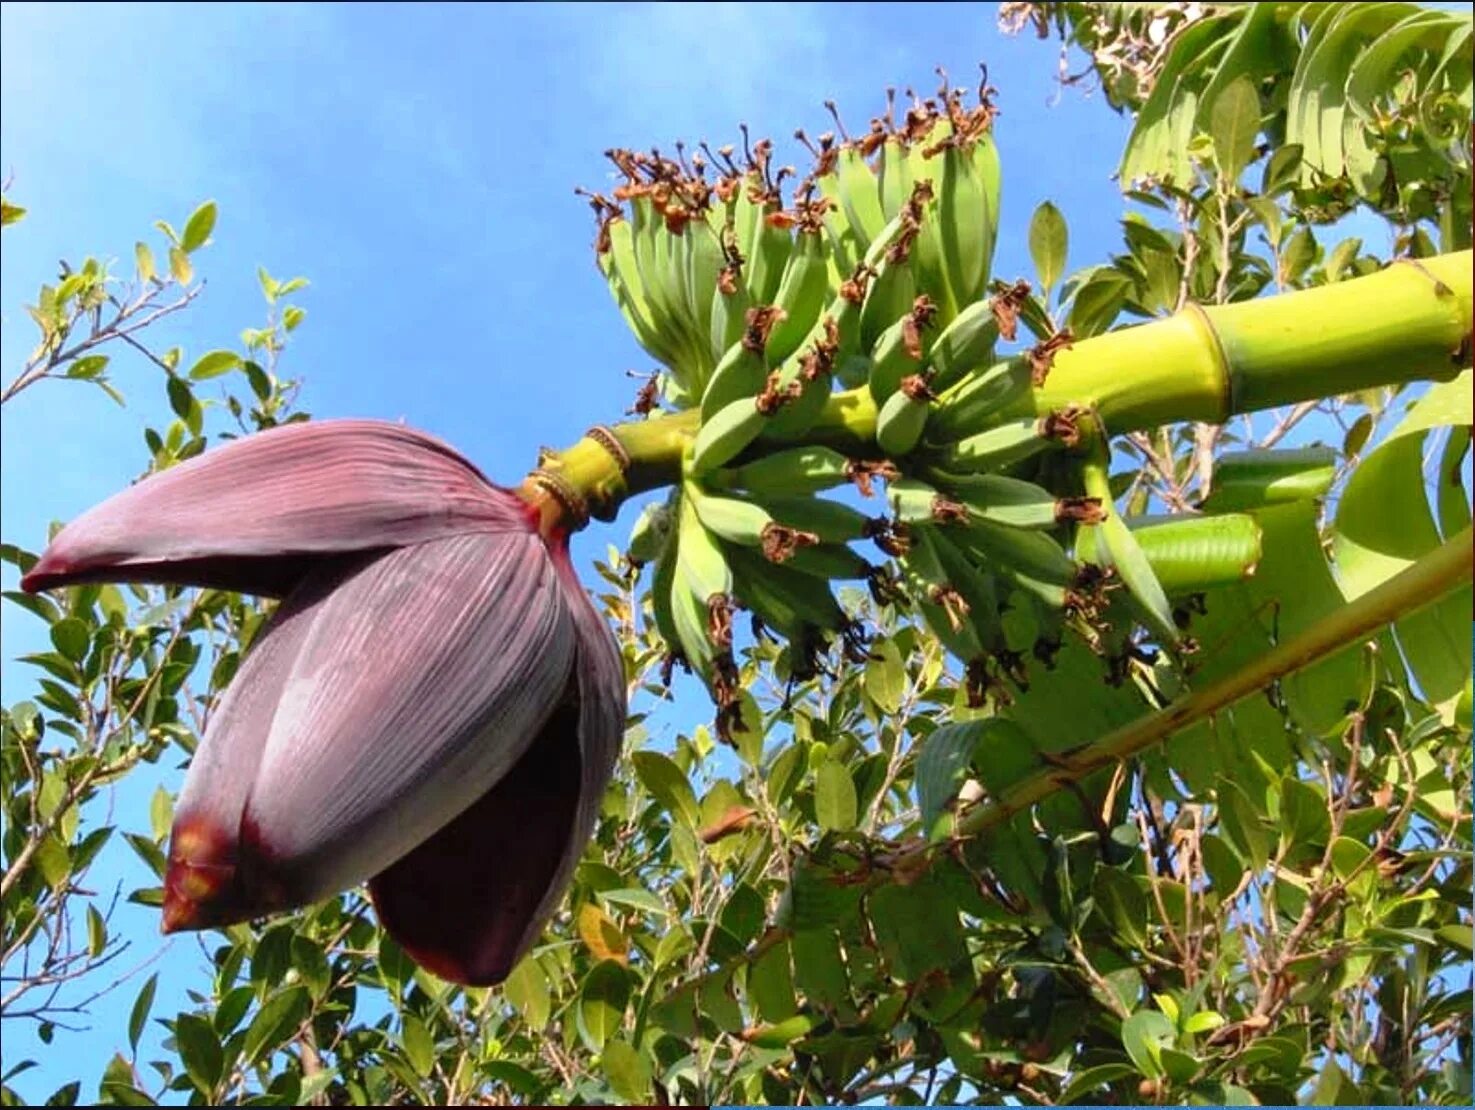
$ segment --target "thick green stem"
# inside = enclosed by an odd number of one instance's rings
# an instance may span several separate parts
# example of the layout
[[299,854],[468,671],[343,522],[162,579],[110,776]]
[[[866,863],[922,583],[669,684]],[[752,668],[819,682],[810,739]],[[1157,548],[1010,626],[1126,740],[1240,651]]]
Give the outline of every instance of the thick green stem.
[[[1043,415],[1071,404],[1094,408],[1111,434],[1178,421],[1224,422],[1232,415],[1385,385],[1449,377],[1469,363],[1472,320],[1472,252],[1464,251],[1421,260],[1398,262],[1375,274],[1313,289],[1227,305],[1192,307],[1173,317],[1087,339],[1059,353],[1045,383],[994,417]],[[541,462],[583,497],[597,516],[611,517],[626,496],[679,481],[682,454],[697,433],[698,413],[689,410],[606,428],[619,447],[613,451],[591,435]],[[834,394],[807,439],[864,457],[879,454],[874,439],[877,410],[867,388]]]

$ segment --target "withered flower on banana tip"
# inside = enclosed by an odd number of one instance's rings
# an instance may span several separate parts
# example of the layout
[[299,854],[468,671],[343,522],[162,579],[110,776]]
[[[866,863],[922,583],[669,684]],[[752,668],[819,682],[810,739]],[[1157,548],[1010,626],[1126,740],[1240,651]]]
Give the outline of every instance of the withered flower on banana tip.
[[164,886],[163,927],[166,932],[222,926],[313,902],[366,881],[381,924],[419,964],[447,979],[477,986],[499,983],[537,940],[592,832],[623,733],[626,696],[622,662],[612,634],[591,605],[569,561],[567,533],[518,492],[494,485],[450,446],[402,426],[375,421],[341,420],[288,425],[239,439],[146,479],[80,516],[61,531],[21,583],[30,592],[91,581],[133,581],[210,587],[282,599],[213,710],[177,801]]

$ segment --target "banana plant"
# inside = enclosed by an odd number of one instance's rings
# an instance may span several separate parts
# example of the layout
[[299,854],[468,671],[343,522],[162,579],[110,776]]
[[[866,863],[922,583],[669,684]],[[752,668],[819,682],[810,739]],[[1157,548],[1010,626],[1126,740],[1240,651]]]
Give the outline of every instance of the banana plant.
[[[206,928],[299,905],[366,880],[384,925],[414,959],[450,980],[483,985],[503,980],[541,932],[586,842],[617,755],[626,706],[623,667],[568,566],[568,536],[640,492],[671,486],[671,502],[639,522],[631,553],[654,564],[653,620],[670,653],[708,686],[724,736],[743,729],[743,686],[734,655],[733,612],[745,608],[788,644],[791,676],[869,661],[858,623],[832,593],[832,581],[865,578],[881,605],[910,604],[963,668],[966,705],[1039,729],[1056,653],[1095,654],[1140,680],[1135,662],[1155,650],[1184,695],[1149,720],[1096,736],[1091,712],[1056,730],[1091,746],[989,785],[993,801],[946,831],[975,837],[1120,759],[1192,727],[1268,683],[1285,680],[1294,711],[1317,723],[1325,708],[1299,696],[1292,677],[1457,588],[1468,578],[1468,527],[1399,563],[1348,529],[1338,554],[1358,566],[1357,595],[1330,624],[1315,616],[1238,677],[1193,670],[1194,641],[1174,602],[1267,571],[1285,532],[1306,528],[1302,500],[1288,516],[1262,484],[1254,512],[1206,501],[1201,518],[1168,529],[1132,528],[1119,512],[1109,473],[1111,437],[1175,421],[1211,422],[1331,395],[1429,380],[1467,383],[1472,323],[1470,251],[1408,261],[1324,287],[1232,304],[1188,304],[1170,318],[1081,338],[1056,325],[1026,284],[991,279],[1001,190],[991,91],[946,86],[854,138],[823,135],[788,201],[768,143],[682,162],[623,150],[610,155],[625,180],[612,197],[596,196],[598,263],[634,336],[663,367],[657,404],[643,419],[594,428],[566,450],[547,452],[520,487],[495,487],[453,449],[407,430],[365,422],[330,422],[264,431],[153,476],[66,526],[22,580],[27,591],[105,580],[207,585],[283,599],[214,715],[174,820],[163,904],[166,929]],[[820,494],[853,483],[862,500],[887,484],[874,512]],[[516,840],[512,854],[468,847]]]

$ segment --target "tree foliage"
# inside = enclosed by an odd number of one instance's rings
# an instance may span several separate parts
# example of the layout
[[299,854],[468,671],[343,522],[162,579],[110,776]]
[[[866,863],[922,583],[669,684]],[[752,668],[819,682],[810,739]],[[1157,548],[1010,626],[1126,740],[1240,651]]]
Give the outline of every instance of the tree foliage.
[[[646,725],[666,693],[646,574],[618,551],[595,564],[598,602],[620,637],[634,702],[623,761],[564,906],[539,947],[495,990],[456,989],[419,969],[377,928],[359,891],[278,918],[210,933],[188,1010],[156,1013],[154,978],[127,980],[136,1002],[97,1092],[63,1087],[53,1101],[278,1105],[491,1102],[1364,1102],[1468,1104],[1471,1094],[1471,802],[1469,585],[1129,759],[1077,774],[1100,738],[1248,665],[1468,529],[1469,370],[1435,387],[1346,394],[1218,427],[1184,422],[1118,438],[1099,475],[1141,539],[1203,509],[1228,514],[1219,544],[1250,543],[1240,569],[1208,589],[1172,594],[1173,616],[1200,646],[1183,670],[1126,637],[1134,616],[1117,597],[1108,643],[1068,642],[1001,703],[972,707],[956,663],[909,610],[848,589],[840,601],[876,632],[862,667],[834,658],[807,678],[784,647],[759,635],[740,639],[738,718],[728,743],[702,725],[657,746]],[[1416,257],[1470,246],[1470,21],[1401,4],[1293,5],[1005,5],[1005,17],[1084,49],[1112,107],[1133,113],[1120,253],[1071,270],[1069,216],[1050,203],[1009,225],[1027,238],[1038,284],[1024,321],[1086,337],[1197,302],[1225,304],[1369,274],[1388,262],[1339,232],[1338,220],[1359,205],[1393,222],[1397,255]],[[220,592],[103,585],[7,599],[46,623],[52,649],[27,656],[36,686],[3,714],[3,1016],[59,1038],[127,963],[108,918],[117,897],[155,905],[159,889],[94,892],[119,852],[161,874],[173,799],[161,789],[147,814],[111,811],[108,788],[146,763],[182,763],[265,614],[254,600]],[[90,258],[42,288],[31,312],[41,339],[4,398],[71,380],[117,393],[109,356],[126,345],[162,376],[169,413],[146,433],[140,469],[164,469],[221,439],[305,417],[278,361],[304,313],[291,299],[306,283],[260,275],[269,318],[234,347],[192,353],[148,348],[146,329],[196,296],[195,259],[214,231],[215,205],[203,204],[178,233],[161,223],[163,268],[143,243],[126,281]],[[977,815],[1021,783],[1044,776],[1050,788],[1037,803],[985,823]],[[5,1102],[22,1102],[28,1061],[6,1060]],[[1022,648],[1037,640],[1024,606],[1005,633]],[[41,536],[0,550],[24,571]]]

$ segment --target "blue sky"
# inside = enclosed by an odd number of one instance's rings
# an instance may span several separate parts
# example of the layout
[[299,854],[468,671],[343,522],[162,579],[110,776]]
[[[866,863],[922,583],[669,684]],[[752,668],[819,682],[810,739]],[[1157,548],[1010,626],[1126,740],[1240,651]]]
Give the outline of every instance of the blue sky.
[[[613,145],[670,147],[675,139],[733,141],[743,120],[794,160],[792,129],[826,130],[822,100],[835,97],[855,129],[882,106],[885,85],[932,90],[938,64],[969,85],[983,59],[1001,93],[997,135],[1006,172],[997,272],[1030,275],[1024,231],[1036,203],[1051,197],[1070,220],[1072,265],[1102,260],[1118,243],[1122,200],[1110,176],[1128,128],[1100,99],[1056,90],[1057,46],[995,31],[993,5],[909,5],[101,5],[6,4],[0,11],[0,164],[28,218],[4,234],[0,294],[0,373],[13,378],[35,340],[23,308],[61,260],[96,254],[125,263],[157,217],[179,224],[200,199],[215,198],[221,210],[213,245],[197,259],[209,287],[193,309],[152,336],[155,346],[184,345],[186,362],[264,318],[255,268],[312,280],[299,302],[309,310],[283,368],[307,379],[302,402],[314,415],[399,418],[453,442],[498,481],[515,482],[532,465],[539,444],[567,445],[589,424],[618,419],[635,391],[625,372],[652,365],[627,333],[591,260],[592,220],[573,187],[608,188],[612,173],[600,152]],[[0,536],[38,550],[50,520],[66,520],[125,485],[143,465],[142,429],[168,420],[156,368],[118,354],[114,378],[131,403],[121,411],[93,388],[43,382],[1,412]],[[98,1004],[90,1032],[59,1035],[49,1049],[6,1022],[6,1062],[34,1054],[43,1064],[17,1085],[36,1098],[78,1073],[87,1097],[104,1062],[121,1044],[132,986]],[[5,703],[29,696],[30,671],[8,661],[40,643],[41,625],[7,605],[3,634]],[[199,950],[187,939],[164,951],[158,1014],[180,1004]],[[118,917],[138,959],[162,950],[152,912],[129,906]],[[593,527],[575,545],[583,562],[623,539],[634,512],[615,525]],[[129,875],[122,844],[95,876]],[[141,805],[148,791],[127,790],[118,805]]]

